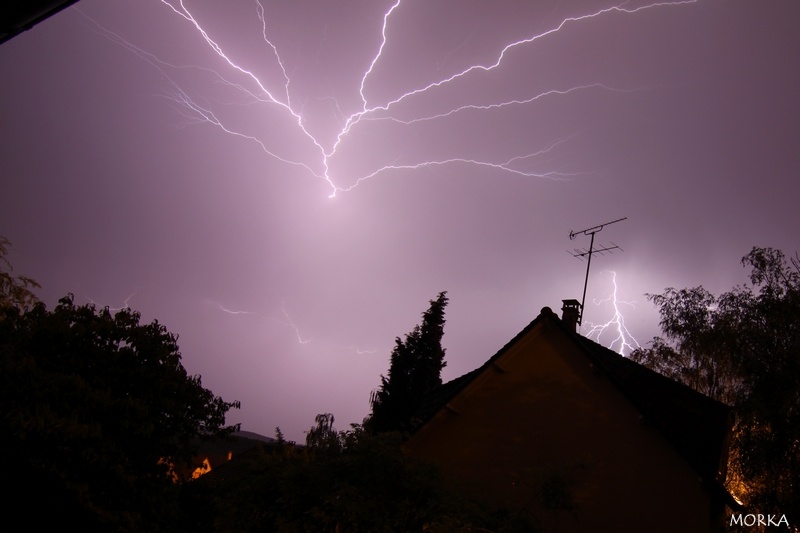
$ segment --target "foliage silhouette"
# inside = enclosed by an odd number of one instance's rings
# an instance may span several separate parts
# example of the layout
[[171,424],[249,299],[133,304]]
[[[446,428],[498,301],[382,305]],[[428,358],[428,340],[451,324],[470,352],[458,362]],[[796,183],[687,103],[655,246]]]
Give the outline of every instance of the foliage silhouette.
[[755,247],[741,261],[750,271],[750,285],[739,286],[717,297],[700,287],[678,290],[670,288],[660,295],[649,295],[661,314],[661,327],[666,338],[656,338],[648,349],[637,350],[631,355],[633,359],[711,396],[734,406],[737,419],[732,446],[730,467],[731,490],[745,501],[749,509],[756,513],[785,515],[791,525],[800,521],[800,402],[800,389],[797,385],[797,377],[800,373],[800,259],[796,256],[788,260],[780,250]]
[[518,517],[483,506],[446,481],[433,466],[413,461],[401,452],[402,434],[388,431],[375,436],[354,424],[350,430],[338,432],[333,428],[333,416],[328,413],[316,416],[315,425],[307,433],[306,447],[300,447],[285,443],[265,446],[240,459],[248,464],[240,469],[241,477],[227,479],[214,487],[211,505],[217,512],[213,532],[290,532],[303,531],[328,532],[445,532],[530,531],[530,525],[524,517]]
[[399,431],[410,431],[414,425],[414,416],[420,408],[425,394],[441,384],[441,371],[446,364],[444,360],[445,351],[441,345],[445,325],[444,312],[448,299],[445,292],[440,292],[435,300],[431,300],[429,309],[422,315],[422,323],[418,325],[402,340],[398,337],[391,355],[388,377],[381,376],[381,388],[372,394],[371,401],[372,412],[365,422],[365,427],[372,432]]
[[26,310],[36,303],[38,299],[31,289],[41,287],[36,281],[26,276],[13,276],[11,273],[13,269],[7,257],[11,244],[5,237],[0,236],[0,319],[8,307],[14,307]]
[[33,494],[22,490],[14,495],[19,504],[45,494],[60,506],[59,515],[44,512],[31,520],[57,520],[60,527],[71,523],[83,530],[118,531],[159,530],[177,512],[171,465],[190,463],[197,439],[233,432],[234,426],[225,427],[225,413],[239,404],[226,402],[203,387],[199,376],[189,376],[182,365],[176,337],[159,323],[139,324],[140,314],[125,308],[112,315],[107,308],[97,311],[93,305],[76,306],[71,295],[63,298],[51,312],[40,302],[27,312],[17,307],[7,307],[4,320],[0,320],[0,399],[5,411],[0,426],[0,444],[4,458],[14,458],[4,473],[8,486],[33,487]]

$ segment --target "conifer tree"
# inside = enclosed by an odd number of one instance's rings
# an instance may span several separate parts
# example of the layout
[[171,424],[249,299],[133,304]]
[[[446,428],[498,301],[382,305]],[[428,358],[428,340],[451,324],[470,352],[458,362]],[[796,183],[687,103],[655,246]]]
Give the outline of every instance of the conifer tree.
[[418,325],[402,340],[398,337],[391,355],[388,377],[381,376],[381,388],[373,393],[371,399],[372,413],[365,422],[365,427],[372,432],[399,431],[408,431],[413,428],[415,416],[419,410],[425,395],[434,388],[441,385],[441,371],[446,364],[444,360],[445,351],[441,345],[445,320],[444,311],[448,301],[445,291],[439,293],[436,299],[430,301],[430,307],[423,315],[422,323]]

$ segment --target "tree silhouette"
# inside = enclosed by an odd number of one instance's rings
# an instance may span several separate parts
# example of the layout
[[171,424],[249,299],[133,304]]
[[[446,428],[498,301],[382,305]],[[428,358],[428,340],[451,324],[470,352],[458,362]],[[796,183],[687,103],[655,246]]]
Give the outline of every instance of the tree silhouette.
[[4,237],[0,235],[0,318],[4,313],[6,308],[11,307],[16,307],[24,310],[30,307],[38,301],[31,289],[39,287],[39,284],[34,280],[28,277],[20,275],[15,276],[11,274],[13,269],[7,257],[8,251],[11,246],[10,241]]
[[630,355],[633,359],[684,383],[704,393],[734,406],[737,420],[733,438],[730,467],[733,491],[758,513],[786,515],[791,525],[800,520],[800,427],[800,389],[797,385],[797,377],[800,373],[800,259],[796,256],[787,261],[783,253],[775,249],[754,247],[741,262],[750,269],[750,286],[739,286],[717,297],[700,287],[680,290],[669,288],[661,295],[648,296],[659,308],[662,329],[666,339],[656,338],[649,349],[638,350]]
[[[239,404],[225,402],[203,387],[199,376],[189,376],[182,365],[176,337],[159,323],[139,324],[140,314],[125,308],[112,315],[107,308],[97,311],[93,305],[75,306],[70,294],[49,312],[41,302],[28,311],[8,306],[0,323],[0,401],[5,412],[0,420],[0,454],[10,459],[4,470],[4,480],[13,487],[10,508],[36,501],[48,502],[48,512],[29,517],[32,522],[45,527],[48,520],[58,521],[59,526],[79,525],[81,531],[159,531],[175,511],[172,464],[190,464],[198,438],[223,434],[236,428],[224,426],[226,412]],[[17,489],[31,486],[31,492]]]
[[[336,431],[333,427],[333,414],[319,414],[307,435],[306,446],[299,447],[287,444],[266,445],[239,457],[238,475],[225,477],[209,488],[204,508],[216,513],[212,523],[214,532],[259,532],[292,533],[304,531],[325,532],[425,532],[429,533],[511,531],[535,531],[527,517],[518,513],[492,507],[475,499],[462,484],[449,480],[433,466],[406,456],[402,451],[402,436],[397,433],[370,434],[356,424],[346,431]],[[201,487],[210,476],[202,476],[197,485]]]
[[395,346],[391,355],[388,377],[381,376],[381,388],[374,392],[371,398],[372,413],[365,422],[365,427],[372,432],[399,431],[410,431],[413,427],[415,414],[419,411],[425,394],[441,384],[441,371],[446,364],[444,360],[445,351],[441,345],[445,325],[444,312],[448,299],[444,290],[435,299],[430,301],[430,307],[422,316],[422,323],[405,336],[405,340],[396,337]]

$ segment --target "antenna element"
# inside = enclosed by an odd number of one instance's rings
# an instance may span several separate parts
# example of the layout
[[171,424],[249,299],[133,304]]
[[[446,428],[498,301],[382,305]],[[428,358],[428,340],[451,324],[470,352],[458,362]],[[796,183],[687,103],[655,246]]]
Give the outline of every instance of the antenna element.
[[618,249],[622,250],[619,246],[611,242],[611,246],[601,245],[600,249],[594,249],[593,246],[595,234],[600,231],[605,227],[614,223],[626,220],[628,217],[625,217],[582,230],[576,231],[570,230],[569,235],[570,240],[574,240],[579,235],[591,235],[589,250],[575,249],[575,252],[567,252],[576,257],[581,258],[588,257],[582,301],[581,301],[577,324],[581,325],[583,316],[585,300],[587,290],[589,273],[592,255],[597,254],[602,254],[605,252],[613,253],[613,250]]

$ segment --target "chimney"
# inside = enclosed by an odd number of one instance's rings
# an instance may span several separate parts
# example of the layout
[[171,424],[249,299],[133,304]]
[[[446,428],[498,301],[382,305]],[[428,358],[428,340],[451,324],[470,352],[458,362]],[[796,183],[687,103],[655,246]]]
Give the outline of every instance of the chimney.
[[562,310],[562,323],[573,333],[577,331],[577,326],[580,322],[580,302],[574,299],[568,299],[566,300],[562,300],[563,305]]

